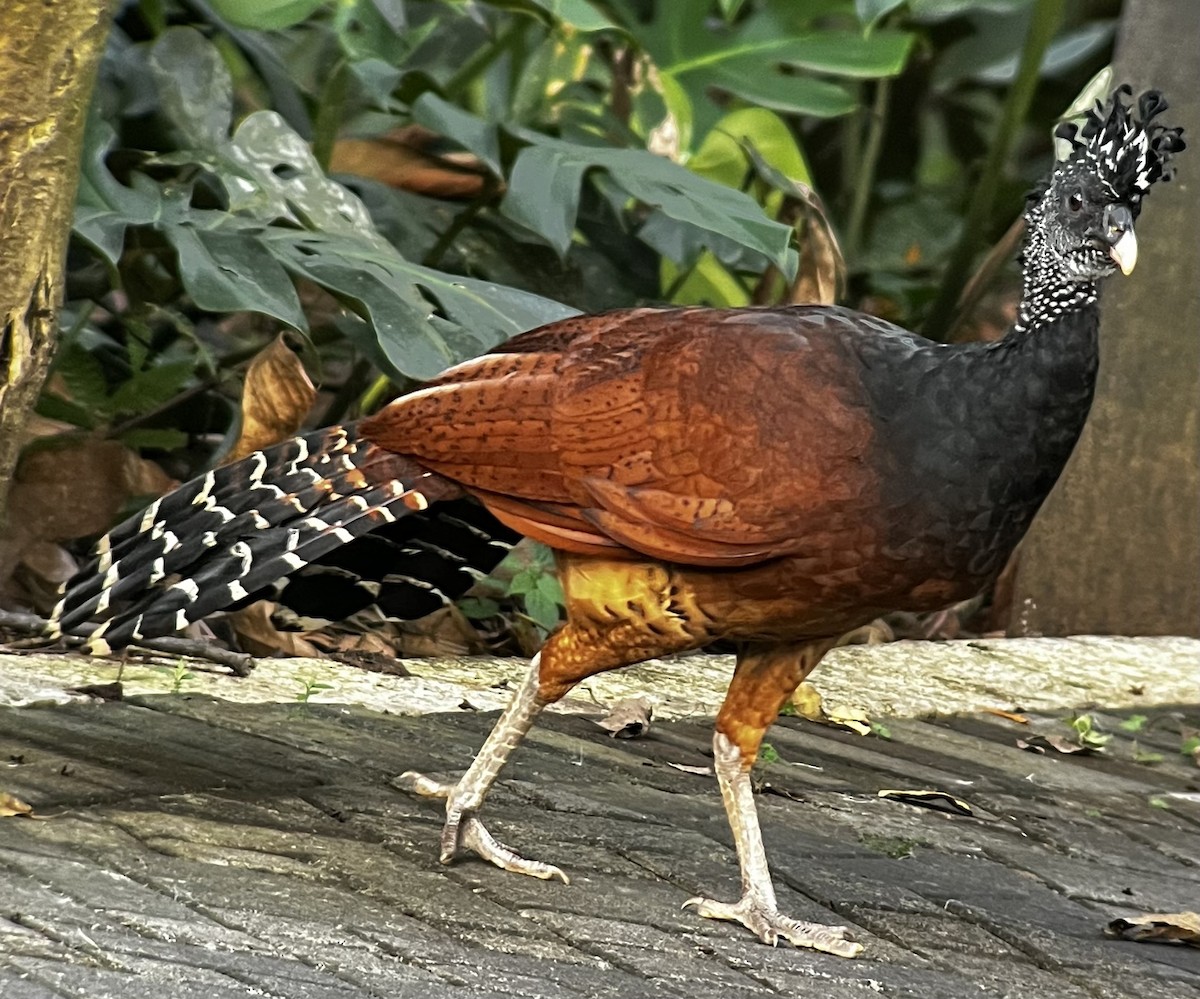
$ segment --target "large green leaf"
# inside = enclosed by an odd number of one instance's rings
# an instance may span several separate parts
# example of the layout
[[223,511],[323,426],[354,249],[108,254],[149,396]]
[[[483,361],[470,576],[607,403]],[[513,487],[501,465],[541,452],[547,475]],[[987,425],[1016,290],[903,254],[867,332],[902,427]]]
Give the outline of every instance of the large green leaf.
[[905,4],[908,0],[855,0],[855,6],[856,12],[861,22],[868,27],[872,27],[892,12]]
[[579,203],[581,182],[589,166],[587,162],[542,145],[531,145],[522,150],[513,167],[502,209],[506,216],[540,234],[561,254],[565,254],[572,240]]
[[614,28],[614,23],[596,5],[585,0],[528,0],[529,5],[537,8],[549,15],[555,20],[582,32],[593,32]]
[[379,234],[364,206],[352,192],[324,175],[307,146],[276,114],[261,111],[244,120],[224,154],[230,168],[226,178],[232,206],[265,219],[282,219],[292,224],[267,228],[263,234],[273,254],[290,270],[317,282],[359,311],[375,326],[381,347],[397,371],[414,378],[428,378],[447,365],[477,353],[521,331],[574,313],[568,307],[536,295],[459,278],[411,263]]
[[164,226],[163,232],[177,252],[180,276],[189,294],[200,308],[214,312],[255,311],[271,316],[298,329],[307,330],[307,323],[291,280],[282,266],[259,240],[257,231],[235,228],[228,231],[216,231],[197,228],[186,222]]
[[147,225],[157,219],[161,211],[161,194],[158,185],[142,174],[133,174],[133,187],[126,187],[113,177],[105,162],[115,140],[114,129],[93,110],[86,127],[73,231],[98,251],[115,267],[122,253],[126,229],[131,225]]
[[[806,75],[815,72],[830,76],[874,78],[895,75],[903,68],[912,45],[911,34],[881,29],[867,34],[827,27],[821,17],[842,6],[852,18],[853,7],[835,3],[766,3],[731,27],[710,17],[711,0],[675,0],[669,5],[658,5],[656,19],[629,27],[632,34],[653,59],[669,106],[680,103],[670,95],[672,85],[686,92],[694,120],[694,140],[702,139],[719,114],[711,95],[720,90],[753,103],[781,111],[829,118],[853,111],[856,102],[850,92],[836,82]],[[621,3],[632,22],[637,19],[628,3]]]
[[[788,255],[791,229],[767,218],[756,202],[745,193],[698,177],[677,164],[643,150],[587,146],[559,141],[525,130],[516,130],[520,137],[532,143],[518,156],[501,209],[504,214],[532,228],[563,252],[567,247],[574,224],[575,204],[570,200],[586,170],[603,170],[610,183],[634,199],[660,211],[666,217],[687,224],[723,242],[730,241],[762,255],[786,272],[794,262]],[[551,190],[559,200],[552,205],[547,195]]]
[[227,138],[232,118],[232,79],[220,54],[197,30],[187,27],[172,27],[163,33],[150,48],[149,64],[160,94],[161,106],[187,145],[196,148],[209,148],[222,142]]
[[238,26],[262,30],[275,30],[289,27],[304,20],[321,7],[329,5],[329,0],[232,0],[209,0],[213,8],[228,21]]
[[433,92],[426,92],[412,104],[411,113],[413,120],[458,143],[474,154],[497,175],[501,173],[498,135],[496,126],[485,121],[448,102]]

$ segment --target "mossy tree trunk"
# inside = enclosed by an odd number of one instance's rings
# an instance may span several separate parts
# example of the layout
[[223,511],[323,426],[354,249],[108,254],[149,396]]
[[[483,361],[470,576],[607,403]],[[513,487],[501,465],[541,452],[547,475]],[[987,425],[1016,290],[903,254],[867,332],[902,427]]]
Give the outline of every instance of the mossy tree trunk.
[[0,5],[0,302],[0,521],[4,515],[8,491],[23,439],[24,427],[45,379],[54,348],[57,311],[62,299],[64,263],[79,176],[79,161],[87,110],[108,28],[110,0],[4,0]]
[[1189,149],[1178,157],[1176,179],[1152,192],[1137,226],[1142,254],[1132,277],[1111,279],[1105,291],[1101,337],[1101,368],[1091,420],[1067,469],[1023,546],[1010,624],[1014,633],[1057,635],[1084,633],[1200,635],[1200,358],[1197,348],[1200,308],[1200,63],[1200,11],[1195,3],[1162,3],[1158,0],[1128,0],[1124,9],[1116,59],[1116,80],[1130,82],[1137,92],[1148,87],[1161,88],[1172,106],[1162,119],[1184,127]]

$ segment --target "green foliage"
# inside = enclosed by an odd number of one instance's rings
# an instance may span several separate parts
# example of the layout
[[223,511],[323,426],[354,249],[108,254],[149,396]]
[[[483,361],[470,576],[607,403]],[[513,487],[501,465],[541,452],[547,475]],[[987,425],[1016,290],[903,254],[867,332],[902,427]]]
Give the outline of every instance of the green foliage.
[[297,702],[301,704],[307,704],[314,694],[333,689],[332,684],[316,680],[312,678],[300,678],[301,688],[296,697]]
[[778,751],[774,748],[772,744],[764,742],[760,747],[758,755],[758,762],[769,765],[777,762],[781,759]]
[[155,668],[168,676],[171,681],[171,693],[179,695],[185,682],[195,679],[195,674],[188,669],[185,660],[179,659],[174,667],[161,666]]
[[1075,742],[1084,749],[1096,752],[1103,752],[1105,748],[1112,738],[1111,734],[1102,732],[1098,727],[1095,719],[1089,713],[1070,717],[1064,720],[1071,728]]
[[560,621],[565,600],[562,588],[554,572],[553,557],[549,550],[543,546],[536,546],[525,552],[509,557],[518,567],[512,575],[505,589],[505,596],[520,598],[525,612],[545,633],[551,631]]

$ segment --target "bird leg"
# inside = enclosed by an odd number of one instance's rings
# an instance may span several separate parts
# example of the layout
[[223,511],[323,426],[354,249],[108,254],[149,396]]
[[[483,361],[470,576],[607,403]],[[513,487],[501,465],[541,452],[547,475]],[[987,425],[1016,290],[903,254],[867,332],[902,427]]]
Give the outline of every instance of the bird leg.
[[503,869],[543,879],[558,878],[569,884],[567,875],[555,865],[525,858],[495,839],[476,816],[485,796],[513,750],[517,747],[549,700],[542,695],[539,684],[540,653],[532,660],[530,668],[515,695],[461,779],[455,784],[441,783],[415,771],[402,773],[396,782],[404,789],[426,797],[446,798],[446,819],[440,839],[440,861],[447,865],[464,852],[472,852]]
[[720,714],[713,742],[716,775],[733,835],[741,869],[742,897],[734,904],[701,897],[690,898],[683,906],[693,906],[702,917],[737,921],[749,929],[763,942],[775,946],[781,937],[794,945],[852,958],[862,951],[863,947],[852,939],[848,927],[805,922],[788,917],[779,911],[762,840],[749,774],[765,731],[792,690],[813,667],[829,646],[823,643],[796,650],[777,649],[741,658]]

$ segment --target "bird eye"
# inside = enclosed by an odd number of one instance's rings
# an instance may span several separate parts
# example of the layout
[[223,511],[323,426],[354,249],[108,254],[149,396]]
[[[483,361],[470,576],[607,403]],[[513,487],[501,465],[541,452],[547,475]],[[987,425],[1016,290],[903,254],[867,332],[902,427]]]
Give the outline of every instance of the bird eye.
[[1083,207],[1084,203],[1082,192],[1076,191],[1071,193],[1068,199],[1068,205],[1071,211],[1076,212],[1080,211]]

